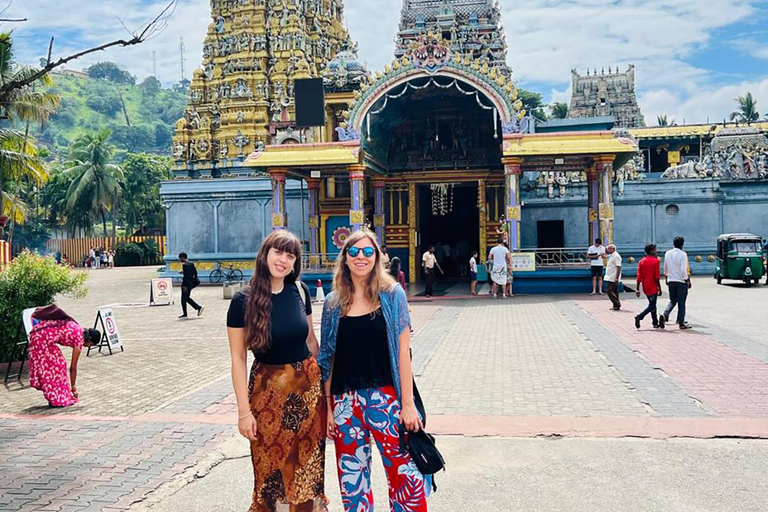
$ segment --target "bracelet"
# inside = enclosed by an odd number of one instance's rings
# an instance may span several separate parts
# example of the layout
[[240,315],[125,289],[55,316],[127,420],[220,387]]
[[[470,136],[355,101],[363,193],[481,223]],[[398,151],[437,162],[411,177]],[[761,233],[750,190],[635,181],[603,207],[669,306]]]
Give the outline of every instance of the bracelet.
[[247,418],[247,417],[252,415],[254,413],[250,412],[242,416],[240,416],[238,417],[239,421],[241,419]]

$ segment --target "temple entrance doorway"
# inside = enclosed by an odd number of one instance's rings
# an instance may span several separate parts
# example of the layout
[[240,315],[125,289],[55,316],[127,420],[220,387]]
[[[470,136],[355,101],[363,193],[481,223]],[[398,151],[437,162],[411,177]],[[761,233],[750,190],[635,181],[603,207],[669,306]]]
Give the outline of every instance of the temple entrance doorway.
[[418,186],[418,228],[420,237],[417,264],[421,267],[421,256],[431,245],[435,245],[435,255],[445,273],[442,279],[468,279],[468,263],[472,250],[479,250],[479,215],[477,206],[478,188],[477,182],[468,182],[464,183],[454,183],[424,184]]

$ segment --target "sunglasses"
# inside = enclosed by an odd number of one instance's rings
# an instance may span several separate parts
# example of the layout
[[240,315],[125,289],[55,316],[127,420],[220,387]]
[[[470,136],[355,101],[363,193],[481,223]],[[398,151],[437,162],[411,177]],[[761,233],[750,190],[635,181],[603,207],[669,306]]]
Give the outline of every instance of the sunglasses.
[[347,252],[352,258],[356,258],[362,250],[363,255],[367,258],[372,258],[375,254],[375,249],[372,247],[359,248],[354,246],[349,248]]

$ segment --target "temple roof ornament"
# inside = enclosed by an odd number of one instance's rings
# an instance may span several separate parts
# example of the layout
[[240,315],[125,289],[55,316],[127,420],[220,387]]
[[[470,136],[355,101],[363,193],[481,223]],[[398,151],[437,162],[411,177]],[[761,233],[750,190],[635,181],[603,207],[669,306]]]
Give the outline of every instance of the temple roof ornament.
[[630,65],[626,72],[620,72],[617,65],[615,72],[609,65],[607,74],[603,68],[599,74],[596,68],[591,75],[588,69],[586,75],[579,74],[576,70],[572,70],[572,95],[568,114],[568,118],[580,118],[610,116],[616,117],[616,128],[632,128],[645,126],[644,118],[637,101],[635,86],[635,65]]
[[[189,93],[189,105],[182,120],[177,123],[173,140],[174,168],[182,176],[196,177],[198,168],[213,169],[218,174],[217,167],[240,167],[245,155],[277,141],[277,135],[292,127],[295,120],[294,79],[318,77],[340,50],[354,50],[343,21],[343,1],[337,0],[211,0],[211,21],[203,46],[203,57],[200,68],[194,72]],[[355,81],[357,71],[353,66],[346,69]]]
[[366,67],[360,60],[358,56],[358,49],[357,44],[350,43],[329,62],[326,68],[322,73],[326,90],[332,92],[346,92],[359,89],[360,85],[368,79],[369,73]]
[[[480,107],[488,109],[496,109],[501,120],[503,133],[523,132],[529,129],[517,88],[512,80],[499,71],[498,67],[492,67],[486,59],[455,51],[439,33],[429,32],[411,40],[405,53],[395,59],[385,69],[384,73],[378,72],[363,82],[359,91],[355,91],[355,103],[345,115],[346,121],[338,131],[341,140],[355,140],[360,138],[366,116],[382,111],[389,99],[394,99],[410,87],[417,87],[409,82],[422,78],[428,80],[418,88],[434,85],[442,88],[455,87],[465,95],[475,94]],[[373,107],[382,99],[386,104],[372,113]]]

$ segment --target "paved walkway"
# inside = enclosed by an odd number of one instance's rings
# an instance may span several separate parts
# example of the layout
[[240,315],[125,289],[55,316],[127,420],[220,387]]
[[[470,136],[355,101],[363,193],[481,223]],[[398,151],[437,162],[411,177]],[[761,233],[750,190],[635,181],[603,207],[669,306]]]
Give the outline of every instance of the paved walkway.
[[[635,329],[631,319],[645,301],[625,296],[623,312],[610,312],[607,299],[590,296],[486,298],[423,302],[413,304],[414,369],[430,415],[430,430],[464,437],[440,440],[449,447],[450,482],[471,495],[472,483],[497,486],[484,510],[506,510],[506,499],[532,510],[554,510],[578,496],[578,485],[570,492],[561,492],[552,503],[520,500],[508,488],[533,489],[565,464],[562,451],[502,451],[505,457],[520,457],[498,483],[482,455],[495,442],[465,436],[655,437],[768,437],[768,336],[763,331],[768,287],[717,286],[711,278],[694,281],[689,308],[694,331]],[[49,409],[39,392],[28,387],[26,378],[0,389],[0,510],[121,510],[157,502],[172,506],[163,498],[212,466],[230,467],[243,453],[221,449],[229,443],[243,447],[234,435],[235,407],[228,375],[229,361],[224,322],[227,305],[218,288],[200,287],[193,296],[206,307],[203,317],[178,320],[179,306],[146,308],[153,269],[94,270],[89,276],[90,295],[82,300],[61,299],[60,304],[84,325],[92,323],[98,306],[113,305],[126,352],[84,358],[77,377],[82,403],[67,409]],[[571,444],[584,455],[570,476],[555,481],[574,485],[611,451],[592,450],[588,444]],[[709,451],[729,465],[746,459],[739,449],[718,451],[719,443],[694,444],[703,459]],[[467,510],[462,493],[447,492],[445,501],[436,496],[436,510]],[[701,499],[703,505],[650,507],[655,510],[730,510],[715,500]],[[680,491],[680,504],[709,487],[695,483]],[[762,441],[747,444],[755,454],[754,467],[764,467]],[[659,446],[650,442],[637,449],[655,453]],[[651,471],[643,475],[651,481],[665,475]],[[199,510],[240,510],[239,506]],[[248,491],[239,487],[230,491],[248,496]],[[617,505],[610,510],[640,510]],[[528,479],[513,477],[518,472],[532,476]],[[658,464],[677,464],[673,457]],[[631,443],[618,452],[631,453]],[[539,455],[551,464],[537,464]],[[474,457],[464,461],[464,449]]]

